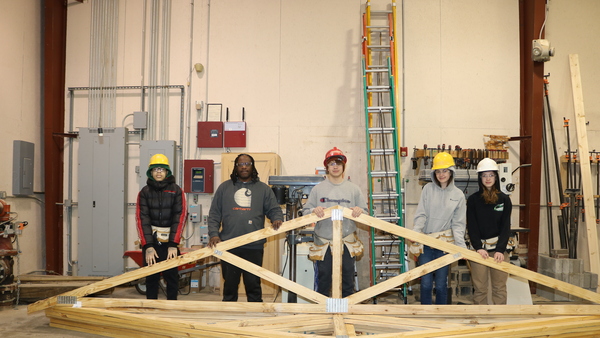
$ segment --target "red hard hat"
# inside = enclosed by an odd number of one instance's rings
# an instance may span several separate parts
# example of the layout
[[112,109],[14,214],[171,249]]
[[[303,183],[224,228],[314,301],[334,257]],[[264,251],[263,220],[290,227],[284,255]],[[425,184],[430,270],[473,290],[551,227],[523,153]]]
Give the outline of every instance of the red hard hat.
[[334,147],[326,153],[324,161],[324,165],[327,166],[328,161],[332,158],[339,158],[346,165],[347,159],[346,157],[341,150],[336,147]]

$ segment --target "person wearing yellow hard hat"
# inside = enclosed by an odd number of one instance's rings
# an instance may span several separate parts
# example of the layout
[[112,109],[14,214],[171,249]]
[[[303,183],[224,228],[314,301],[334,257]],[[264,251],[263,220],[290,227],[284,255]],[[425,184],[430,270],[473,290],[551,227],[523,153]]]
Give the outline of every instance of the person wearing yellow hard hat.
[[[326,179],[315,186],[311,191],[303,209],[304,216],[313,213],[319,217],[324,217],[324,209],[339,205],[351,209],[353,218],[368,212],[366,200],[358,186],[344,178],[345,167],[348,160],[341,150],[335,147],[325,154],[324,164],[326,168]],[[332,256],[330,247],[333,239],[333,223],[331,218],[326,218],[316,223],[314,241],[309,250],[309,259],[315,261],[317,266],[316,291],[330,298],[332,283]],[[346,297],[354,293],[355,289],[354,277],[355,271],[355,259],[363,254],[363,245],[356,235],[357,226],[354,221],[344,218],[342,224],[342,239],[344,243],[344,251],[342,257],[342,297]]]
[[[466,205],[464,193],[454,185],[455,165],[453,157],[448,152],[441,152],[434,157],[431,174],[432,182],[426,184],[422,191],[419,203],[415,214],[413,230],[417,232],[426,234],[432,237],[452,243],[466,249],[465,239],[466,223]],[[448,273],[448,265],[421,277],[420,294],[421,304],[433,304],[433,289],[435,284],[435,304],[447,304],[448,299],[447,295]],[[446,255],[443,251],[423,244],[422,252],[418,257],[418,263],[422,265]]]
[[[151,157],[146,174],[148,178],[147,183],[138,194],[136,212],[136,225],[142,248],[142,254],[144,261],[144,266],[151,266],[159,262],[177,257],[179,253],[178,247],[181,240],[186,219],[186,200],[181,188],[176,184],[170,168],[168,158],[163,154],[156,154]],[[176,300],[179,288],[179,276],[177,267],[162,271],[162,275],[167,285],[167,300]],[[160,273],[146,277],[146,299],[158,299]]]
[[[492,257],[497,264],[509,260],[508,248],[510,235],[510,223],[512,208],[510,197],[501,191],[497,164],[492,158],[484,158],[479,162],[477,167],[479,191],[470,196],[467,201],[467,226],[470,243],[474,250],[485,259]],[[472,261],[470,265],[474,290],[473,301],[474,305],[488,305],[488,285],[491,281],[491,298],[494,305],[507,304],[507,287],[508,273]]]

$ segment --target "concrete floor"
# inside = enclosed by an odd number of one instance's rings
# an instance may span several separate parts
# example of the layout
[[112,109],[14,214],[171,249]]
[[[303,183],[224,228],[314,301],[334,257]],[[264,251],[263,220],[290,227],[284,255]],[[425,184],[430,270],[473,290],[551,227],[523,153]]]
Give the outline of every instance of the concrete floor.
[[[45,311],[41,311],[27,315],[27,304],[0,308],[0,337],[20,338],[43,337],[63,337],[67,338],[74,337],[103,337],[103,336],[50,327],[49,323],[50,321],[45,315]],[[213,293],[207,287],[198,293],[191,293],[187,295],[179,295],[178,300],[187,301],[193,300],[214,301],[222,300],[219,293]],[[103,297],[136,299],[145,297],[137,292],[134,286],[116,287],[112,295],[103,296]],[[159,294],[159,299],[167,299],[163,294]],[[246,298],[240,297],[240,301],[245,301]]]

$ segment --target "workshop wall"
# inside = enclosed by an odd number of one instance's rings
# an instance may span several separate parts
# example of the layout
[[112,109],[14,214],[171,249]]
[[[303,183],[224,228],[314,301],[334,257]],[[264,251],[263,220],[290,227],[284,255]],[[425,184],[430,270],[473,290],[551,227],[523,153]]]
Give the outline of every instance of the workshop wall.
[[[18,249],[23,253],[15,260],[14,273],[44,269],[43,249],[44,245],[44,196],[38,192],[43,191],[42,99],[41,95],[42,79],[42,35],[41,26],[42,4],[38,1],[15,2],[11,1],[0,1],[0,31],[3,37],[0,52],[0,79],[0,114],[1,118],[0,129],[0,158],[4,164],[0,186],[0,191],[5,192],[7,196],[5,200],[10,206],[11,211],[18,222],[25,221],[29,223],[18,240]],[[34,143],[34,181],[33,187],[35,195],[30,198],[12,196],[13,188],[13,140],[19,140]],[[12,245],[17,249],[17,242]]]
[[[181,117],[179,96],[169,99],[168,138],[182,143],[184,157],[220,161],[220,154],[227,149],[197,149],[195,123],[206,118],[205,109],[196,110],[196,103],[221,103],[230,109],[230,120],[239,120],[244,106],[248,131],[247,147],[229,149],[234,152],[276,152],[282,157],[283,175],[312,174],[327,150],[335,145],[345,151],[349,159],[347,175],[366,192],[366,174],[365,128],[360,58],[361,18],[365,2],[358,0],[302,1],[259,0],[171,1],[169,84],[185,86],[184,113]],[[515,136],[519,134],[519,41],[518,0],[406,0],[398,2],[398,56],[403,68],[398,90],[402,112],[402,145],[409,148],[445,144],[459,145],[465,148],[483,148],[486,134]],[[0,7],[0,26],[7,34],[0,73],[5,80],[2,84],[3,145],[0,149],[1,158],[12,158],[12,140],[21,139],[36,143],[35,191],[43,190],[41,127],[41,5],[36,2],[1,2]],[[566,150],[566,141],[561,121],[563,116],[573,119],[568,53],[579,53],[580,59],[590,149],[600,150],[598,128],[600,99],[594,94],[599,86],[596,80],[598,47],[591,42],[600,28],[596,21],[600,7],[595,0],[550,0],[546,37],[556,49],[556,56],[544,65],[551,74],[551,102],[560,154]],[[149,1],[120,1],[119,6],[119,37],[117,59],[117,85],[148,85],[149,49],[149,17],[144,18],[144,6],[151,6]],[[66,87],[89,85],[90,35],[90,2],[69,4]],[[31,222],[21,239],[23,251],[21,271],[43,269],[43,205],[32,199],[8,199],[20,217]],[[403,158],[403,177],[409,180],[406,187],[407,214],[406,224],[409,228],[421,192],[408,158]],[[141,109],[139,94],[117,98],[116,125],[132,127],[131,113]],[[128,201],[133,203],[140,187],[134,171],[140,159],[135,144],[140,138],[132,134],[129,155]],[[75,127],[88,127],[87,95],[79,94],[74,103]],[[519,143],[510,141],[510,164],[519,165]],[[540,252],[547,250],[547,236],[544,232],[545,212],[541,211]],[[128,208],[129,249],[137,236],[133,230],[133,208]],[[207,214],[211,198],[208,194],[199,200]],[[12,191],[8,177],[0,183],[0,191]],[[517,186],[512,203],[518,204],[519,175],[512,177]],[[371,1],[374,9],[383,8],[389,1]],[[204,72],[197,73],[192,67],[197,63],[204,64]],[[220,168],[217,164],[215,182],[221,182]],[[513,226],[517,225],[518,213],[515,207]],[[571,133],[573,148],[576,138],[573,126]],[[75,169],[71,174],[76,182],[77,174]]]

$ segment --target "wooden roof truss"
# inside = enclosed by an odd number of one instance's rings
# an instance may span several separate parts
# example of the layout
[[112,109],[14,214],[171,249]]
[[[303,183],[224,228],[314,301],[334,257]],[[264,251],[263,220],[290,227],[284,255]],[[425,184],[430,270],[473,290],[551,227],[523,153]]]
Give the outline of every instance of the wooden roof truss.
[[[337,206],[327,209],[323,218],[311,214],[285,222],[277,231],[267,228],[220,243],[214,249],[203,248],[151,266],[138,269],[82,287],[72,291],[31,304],[28,308],[29,313],[45,310],[51,326],[114,337],[133,336],[180,337],[349,337],[361,335],[381,337],[597,337],[600,330],[600,294],[516,266],[506,262],[496,263],[490,258],[485,260],[477,253],[363,214],[357,218],[352,217],[352,210]],[[474,261],[581,298],[584,305],[419,305],[361,304],[369,299],[460,259]],[[132,281],[171,268],[209,257],[213,256],[226,261],[292,292],[315,304],[261,303],[151,300],[139,299],[92,298],[85,296]],[[447,255],[345,298],[341,298],[341,224],[344,217],[391,234],[443,250]],[[309,225],[321,219],[332,217],[335,237],[331,248],[333,253],[332,297],[328,298],[314,291],[234,255],[226,251],[245,244]]]

